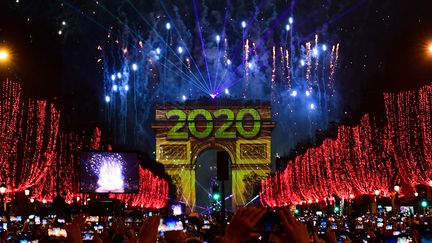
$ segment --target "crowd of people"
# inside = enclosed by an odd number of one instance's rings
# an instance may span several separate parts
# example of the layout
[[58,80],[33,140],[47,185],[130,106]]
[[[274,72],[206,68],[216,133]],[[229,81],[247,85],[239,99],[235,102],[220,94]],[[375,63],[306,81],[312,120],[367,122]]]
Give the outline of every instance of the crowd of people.
[[332,243],[359,242],[432,242],[432,214],[415,214],[411,212],[395,213],[382,212],[373,214],[367,213],[361,216],[345,216],[338,214],[319,211],[293,211],[287,208],[271,209],[253,207],[240,209],[233,215],[226,216],[225,220],[221,221],[219,215],[209,215],[169,216],[157,214],[141,213],[141,217],[127,215],[119,216],[96,216],[81,214],[75,215],[72,219],[71,215],[29,215],[25,216],[11,215],[2,216],[1,230],[2,234],[2,242],[99,242],[118,243],[127,242],[175,242],[277,242],[291,242],[295,243],[312,242],[317,243],[328,242]]

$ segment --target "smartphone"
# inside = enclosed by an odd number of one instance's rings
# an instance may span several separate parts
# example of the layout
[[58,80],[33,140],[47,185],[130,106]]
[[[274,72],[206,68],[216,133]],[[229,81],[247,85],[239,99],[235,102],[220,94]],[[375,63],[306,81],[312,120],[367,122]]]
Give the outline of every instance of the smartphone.
[[47,225],[48,224],[48,220],[44,218],[42,220],[42,225]]
[[48,236],[53,237],[62,237],[67,238],[67,234],[66,230],[58,227],[54,227],[56,228],[52,228],[48,229]]
[[36,240],[32,240],[24,239],[20,239],[20,243],[37,243],[40,241]]
[[19,240],[20,243],[28,243],[29,241],[29,235],[27,234],[22,234]]
[[327,227],[327,222],[324,218],[324,220],[321,220],[318,231],[319,236],[320,235],[325,235]]
[[280,231],[282,226],[281,225],[279,217],[277,214],[277,212],[273,210],[268,210],[264,215],[258,222],[254,229],[255,232],[276,232]]
[[405,237],[398,237],[397,239],[397,243],[412,243],[413,241],[412,237],[408,236],[403,236]]
[[327,228],[327,221],[326,220],[322,220],[320,223],[320,228],[325,229]]
[[94,230],[98,233],[101,233],[103,231],[104,227],[104,225],[102,224],[97,225],[93,226]]
[[382,226],[383,228],[383,222],[378,222],[377,225],[377,227],[381,228]]
[[316,215],[318,216],[322,216],[323,212],[322,214],[322,211],[316,211]]
[[386,230],[392,230],[393,229],[393,225],[392,224],[388,224],[387,226],[386,224]]
[[34,221],[36,225],[40,225],[41,224],[40,217],[41,216],[35,216],[34,219]]
[[158,227],[158,231],[160,232],[173,231],[181,231],[184,229],[182,221],[178,218],[174,217],[169,217],[167,218],[162,218]]
[[335,223],[334,222],[331,226],[332,231],[333,230],[337,230],[337,224]]
[[19,222],[18,218],[15,216],[11,215],[9,219],[10,222]]
[[94,237],[94,234],[91,232],[83,232],[82,235],[82,240],[85,241],[92,241]]
[[65,224],[66,223],[64,218],[58,218],[57,221],[57,223],[61,224]]
[[94,223],[98,223],[99,219],[99,216],[89,216],[86,218],[86,222]]

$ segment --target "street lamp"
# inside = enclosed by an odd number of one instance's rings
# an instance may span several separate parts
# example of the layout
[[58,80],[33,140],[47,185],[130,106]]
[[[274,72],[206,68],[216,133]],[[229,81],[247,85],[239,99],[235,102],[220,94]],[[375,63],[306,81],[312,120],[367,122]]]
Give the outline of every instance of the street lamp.
[[29,196],[30,194],[30,190],[29,189],[25,189],[24,192],[25,196]]
[[375,190],[374,192],[376,196],[379,196],[380,192],[380,190]]
[[6,62],[10,59],[10,55],[8,50],[4,49],[0,49],[0,62]]
[[429,55],[432,55],[432,42],[430,42],[427,47],[427,51]]
[[0,187],[0,194],[4,195],[5,194],[7,189],[5,185],[6,184],[1,184]]
[[4,196],[5,192],[6,194],[7,188],[5,184],[1,184],[0,186],[1,202],[3,206],[2,207],[4,213],[6,210],[6,205]]
[[395,192],[399,192],[400,190],[400,186],[396,185],[394,187]]

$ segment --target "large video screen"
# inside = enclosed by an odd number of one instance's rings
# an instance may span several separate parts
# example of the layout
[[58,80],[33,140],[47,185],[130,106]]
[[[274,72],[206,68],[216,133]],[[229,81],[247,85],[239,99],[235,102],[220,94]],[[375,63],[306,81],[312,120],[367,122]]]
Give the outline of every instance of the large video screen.
[[136,153],[112,152],[81,152],[80,157],[80,191],[84,193],[138,193],[139,187],[139,171],[138,158]]

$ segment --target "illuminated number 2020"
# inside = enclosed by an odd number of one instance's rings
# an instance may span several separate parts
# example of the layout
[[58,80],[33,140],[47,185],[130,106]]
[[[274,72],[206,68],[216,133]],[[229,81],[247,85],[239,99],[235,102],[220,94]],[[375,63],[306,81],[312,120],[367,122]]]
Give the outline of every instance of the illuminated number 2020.
[[[200,139],[207,138],[211,133],[213,129],[213,127],[212,116],[210,112],[204,109],[195,109],[189,113],[188,119],[189,125],[189,130],[191,134],[195,137]],[[205,126],[203,130],[201,131],[200,132],[197,128],[197,124],[196,120],[197,116],[200,116],[204,117],[207,122],[204,122]]]
[[168,139],[183,140],[188,138],[188,132],[184,131],[179,131],[185,126],[186,122],[186,116],[187,116],[185,112],[181,110],[171,110],[166,113],[167,120],[168,119],[177,118],[177,121],[173,127],[168,131],[167,136]]
[[[204,139],[210,136],[214,128],[214,118],[223,124],[214,131],[214,137],[218,139],[232,139],[236,137],[236,132],[231,130],[235,121],[235,127],[240,136],[249,139],[258,135],[261,128],[261,117],[257,110],[252,108],[240,109],[235,118],[234,112],[229,109],[218,109],[211,114],[208,110],[202,109],[193,109],[188,115],[182,110],[177,109],[168,111],[166,114],[168,120],[175,118],[178,118],[174,126],[168,131],[167,136],[168,139],[183,140],[187,140],[189,135],[187,131],[182,130],[188,122],[188,129],[191,135],[199,139]],[[246,116],[250,116],[252,126],[246,129],[244,123]],[[204,120],[197,120],[198,117],[204,118]]]
[[[247,138],[252,138],[258,135],[259,132],[261,127],[260,116],[260,115],[256,109],[248,108],[250,109],[242,109],[237,113],[236,122],[236,128],[238,132],[242,137]],[[250,130],[245,130],[243,122],[245,121],[245,117],[246,115],[250,115],[252,117],[253,121],[252,129]]]
[[220,110],[216,110],[213,114],[216,119],[220,119],[224,116],[226,116],[226,120],[223,123],[215,132],[215,138],[232,139],[236,137],[236,132],[234,131],[228,131],[232,126],[234,122],[234,113],[232,110],[228,109],[218,109]]

